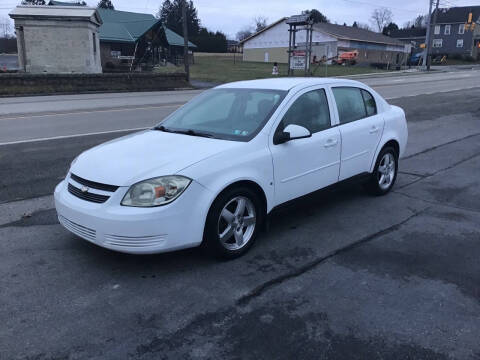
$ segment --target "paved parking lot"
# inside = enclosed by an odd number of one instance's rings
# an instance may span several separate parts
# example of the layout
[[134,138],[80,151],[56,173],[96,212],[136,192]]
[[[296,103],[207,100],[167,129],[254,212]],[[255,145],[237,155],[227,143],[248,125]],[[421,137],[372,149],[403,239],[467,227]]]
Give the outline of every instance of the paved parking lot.
[[212,260],[196,249],[153,256],[129,256],[104,250],[71,235],[58,224],[50,195],[56,182],[64,176],[70,161],[82,150],[122,134],[112,133],[0,146],[0,344],[0,359],[171,359],[479,359],[480,353],[480,87],[413,96],[399,96],[389,101],[406,109],[410,129],[409,150],[400,163],[400,173],[394,191],[386,197],[369,197],[359,185],[349,184],[319,192],[275,211],[271,217],[271,227],[245,257],[227,262]]

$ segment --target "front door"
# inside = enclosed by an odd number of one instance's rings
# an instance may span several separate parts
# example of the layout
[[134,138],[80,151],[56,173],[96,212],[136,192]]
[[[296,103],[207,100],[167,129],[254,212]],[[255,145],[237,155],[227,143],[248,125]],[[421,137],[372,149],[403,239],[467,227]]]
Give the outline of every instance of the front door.
[[274,168],[275,194],[276,205],[309,193],[337,182],[339,174],[341,141],[338,127],[331,127],[330,109],[325,90],[321,88],[303,92],[290,101],[290,105],[284,114],[275,131],[282,131],[286,126],[293,124],[305,127],[312,133],[312,137],[289,141],[284,144],[273,145],[273,135],[269,138]]
[[372,160],[382,136],[384,124],[384,120],[382,115],[377,113],[377,107],[373,96],[367,91],[363,89],[352,87],[334,87],[332,90],[338,110],[339,120],[339,128],[342,140],[340,175],[339,180],[343,180],[362,173],[368,172],[371,166]]

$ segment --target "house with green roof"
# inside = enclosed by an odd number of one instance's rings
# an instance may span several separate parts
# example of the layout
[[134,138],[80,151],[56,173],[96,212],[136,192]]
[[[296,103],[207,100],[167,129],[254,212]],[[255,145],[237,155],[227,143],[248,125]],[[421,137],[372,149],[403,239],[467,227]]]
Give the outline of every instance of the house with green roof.
[[[101,58],[104,71],[113,70],[129,64],[134,61],[138,64],[155,65],[163,61],[167,61],[177,64],[183,60],[183,51],[184,41],[183,37],[164,26],[160,20],[149,14],[103,9],[97,9],[99,15],[102,21],[99,31]],[[191,55],[197,46],[189,41],[189,47]],[[192,61],[193,55],[190,60]]]

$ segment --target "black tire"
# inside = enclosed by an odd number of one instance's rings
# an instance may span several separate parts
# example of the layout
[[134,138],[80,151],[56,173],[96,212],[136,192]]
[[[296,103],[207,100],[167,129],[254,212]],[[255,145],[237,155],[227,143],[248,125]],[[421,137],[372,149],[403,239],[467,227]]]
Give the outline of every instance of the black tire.
[[[202,247],[211,255],[218,258],[229,259],[233,259],[243,255],[252,247],[260,230],[265,217],[265,212],[263,204],[257,193],[249,187],[241,186],[237,186],[226,190],[219,195],[212,205],[207,216]],[[221,214],[225,206],[229,204],[235,205],[234,200],[240,197],[250,200],[255,212],[255,224],[248,240],[241,248],[237,249],[226,248],[226,246],[231,244],[224,244],[221,240],[219,234],[221,225],[227,224],[223,217],[221,219]],[[238,246],[235,239],[230,240],[234,242],[230,246]],[[246,207],[245,214],[247,214],[248,208]],[[248,227],[244,230],[246,235]]]
[[[395,149],[391,146],[387,146],[382,149],[377,158],[375,165],[374,170],[365,185],[366,190],[371,194],[377,196],[381,196],[386,194],[391,191],[395,183],[398,172],[398,155]],[[385,158],[389,154],[394,161],[394,170],[393,177],[387,186],[384,184],[380,186],[380,181],[382,174],[380,170],[381,164]],[[390,178],[392,176],[389,174]]]

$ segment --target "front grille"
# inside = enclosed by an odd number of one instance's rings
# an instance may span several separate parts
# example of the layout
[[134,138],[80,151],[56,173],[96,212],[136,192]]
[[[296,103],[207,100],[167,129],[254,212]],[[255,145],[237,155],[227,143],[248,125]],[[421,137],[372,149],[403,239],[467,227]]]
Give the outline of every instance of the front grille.
[[97,203],[103,203],[109,199],[109,196],[97,194],[89,192],[84,192],[76,187],[69,183],[68,186],[68,191],[73,195],[81,199],[92,202]]
[[84,179],[74,174],[69,175],[73,180],[82,185],[84,185],[90,188],[106,191],[110,192],[114,192],[120,187],[118,186],[111,185],[99,183]]
[[87,227],[77,224],[76,223],[71,221],[60,215],[58,217],[60,223],[66,228],[73,233],[81,237],[91,241],[95,241],[96,237],[96,231]]

